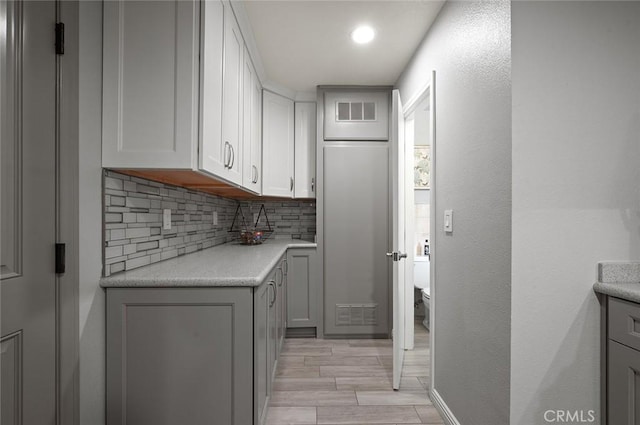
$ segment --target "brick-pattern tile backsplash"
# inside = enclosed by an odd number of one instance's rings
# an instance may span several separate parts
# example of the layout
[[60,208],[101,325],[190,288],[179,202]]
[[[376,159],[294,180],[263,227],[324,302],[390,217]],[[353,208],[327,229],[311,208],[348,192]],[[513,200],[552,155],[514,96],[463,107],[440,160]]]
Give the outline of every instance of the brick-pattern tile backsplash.
[[[150,181],[105,170],[104,179],[104,265],[103,272],[106,276],[236,240],[238,235],[229,231],[238,205],[238,201]],[[289,238],[313,241],[316,233],[316,207],[314,201],[242,201],[241,206],[247,222],[253,224],[263,204],[273,231],[270,238]],[[171,209],[171,230],[164,230],[162,224],[163,209]],[[218,225],[213,225],[213,211],[218,215]],[[259,227],[266,227],[266,222],[261,215]]]

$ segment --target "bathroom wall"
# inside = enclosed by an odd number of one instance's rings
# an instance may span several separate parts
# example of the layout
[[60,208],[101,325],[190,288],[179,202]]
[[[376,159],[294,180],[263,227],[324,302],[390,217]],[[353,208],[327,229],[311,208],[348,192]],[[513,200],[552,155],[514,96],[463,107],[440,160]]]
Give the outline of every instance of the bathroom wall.
[[[435,100],[436,106],[436,190],[436,226],[430,233],[436,244],[434,248],[435,296],[434,395],[438,394],[462,425],[509,424],[510,373],[511,261],[511,17],[509,1],[447,1],[421,45],[396,84],[404,102],[408,102],[430,81],[432,71],[436,70]],[[446,208],[454,210],[454,231],[450,235],[443,232],[443,212]]]
[[[104,176],[104,276],[109,275],[237,240],[238,232],[229,232],[239,204],[248,226],[254,225],[254,214],[258,214],[262,205],[273,231],[268,237],[275,238],[314,240],[316,215],[314,202],[291,200],[238,202],[234,200],[130,176],[107,170]],[[171,230],[164,230],[162,224],[163,209],[171,209]],[[241,228],[242,220],[239,212],[233,229]],[[259,228],[267,227],[263,211]],[[212,219],[217,213],[217,225]]]
[[511,418],[511,425],[537,425],[545,422],[543,415],[548,410],[587,411],[600,409],[600,377],[599,304],[591,286],[596,280],[596,262],[605,260],[638,261],[640,254],[640,54],[640,2],[555,2],[513,2],[513,212]]

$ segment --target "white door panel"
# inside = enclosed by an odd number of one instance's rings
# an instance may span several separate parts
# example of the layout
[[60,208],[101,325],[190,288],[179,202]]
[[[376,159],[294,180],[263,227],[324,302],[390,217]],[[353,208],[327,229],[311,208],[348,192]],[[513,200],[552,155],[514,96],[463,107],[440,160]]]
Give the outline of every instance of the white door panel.
[[392,144],[391,167],[392,203],[392,237],[393,287],[392,291],[393,297],[393,389],[399,389],[404,357],[405,318],[405,269],[406,261],[401,257],[406,256],[405,237],[405,180],[404,121],[401,102],[398,90],[394,90],[392,96]]
[[54,248],[56,233],[56,96],[56,61],[53,39],[56,10],[56,2],[0,1],[0,26],[0,32],[6,36],[0,38],[0,153],[2,169],[0,200],[2,238],[0,294],[1,302],[1,424],[55,424],[56,402],[56,279],[54,271]]

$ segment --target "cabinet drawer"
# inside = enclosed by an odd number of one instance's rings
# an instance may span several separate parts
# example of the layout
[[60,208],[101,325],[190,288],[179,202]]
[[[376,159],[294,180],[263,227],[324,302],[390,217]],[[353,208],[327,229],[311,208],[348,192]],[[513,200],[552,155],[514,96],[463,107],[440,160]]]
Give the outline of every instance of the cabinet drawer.
[[608,328],[609,338],[640,351],[640,305],[635,303],[630,302],[615,298],[609,298],[608,311]]

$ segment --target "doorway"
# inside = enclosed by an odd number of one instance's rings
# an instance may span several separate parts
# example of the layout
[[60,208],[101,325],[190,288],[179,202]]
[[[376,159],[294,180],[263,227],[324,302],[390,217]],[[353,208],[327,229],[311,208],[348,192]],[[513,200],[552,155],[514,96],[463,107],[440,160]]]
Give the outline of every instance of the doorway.
[[[435,234],[434,230],[435,211],[435,73],[433,73],[430,83],[403,108],[404,122],[405,177],[404,198],[405,206],[405,222],[404,233],[407,257],[404,286],[404,306],[403,310],[404,330],[404,350],[415,350],[412,361],[425,365],[430,365],[429,385],[432,389],[433,375],[433,347],[435,328],[434,314],[435,310],[435,273],[434,260]],[[429,340],[427,352],[418,356],[418,351],[424,350],[424,338]]]

